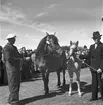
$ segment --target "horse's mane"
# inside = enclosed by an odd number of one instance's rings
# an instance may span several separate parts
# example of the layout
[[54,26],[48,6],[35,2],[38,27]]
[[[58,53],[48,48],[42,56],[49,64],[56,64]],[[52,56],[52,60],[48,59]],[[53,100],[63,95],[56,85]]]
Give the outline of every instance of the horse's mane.
[[59,41],[57,37],[54,35],[50,35],[54,41],[54,44],[58,44],[58,40]]
[[38,45],[36,51],[36,53],[41,52],[43,52],[43,50],[46,44],[46,40],[47,36],[46,36],[42,39],[41,40]]

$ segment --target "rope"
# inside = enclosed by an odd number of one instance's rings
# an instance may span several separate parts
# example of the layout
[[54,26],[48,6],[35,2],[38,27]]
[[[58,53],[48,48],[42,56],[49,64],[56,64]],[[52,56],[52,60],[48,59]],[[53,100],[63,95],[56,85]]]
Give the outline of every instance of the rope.
[[[87,64],[87,63],[80,59],[81,58],[76,57],[76,58],[85,64],[92,69],[97,72],[97,70],[91,66]],[[67,58],[67,62],[69,60],[70,56]]]
[[92,69],[97,72],[97,70],[91,66],[89,65],[85,62],[83,62],[84,61],[79,58],[76,58],[79,60],[85,64]]

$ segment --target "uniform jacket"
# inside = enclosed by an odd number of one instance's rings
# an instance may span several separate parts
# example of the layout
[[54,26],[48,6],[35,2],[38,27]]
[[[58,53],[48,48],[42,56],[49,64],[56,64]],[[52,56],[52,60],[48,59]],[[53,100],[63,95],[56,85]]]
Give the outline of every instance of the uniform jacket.
[[[101,68],[103,72],[103,43],[100,42],[95,49],[95,44],[91,45],[90,47],[88,56],[89,62],[90,65],[97,70],[100,68],[100,70]],[[92,70],[92,69],[91,68],[91,70]]]

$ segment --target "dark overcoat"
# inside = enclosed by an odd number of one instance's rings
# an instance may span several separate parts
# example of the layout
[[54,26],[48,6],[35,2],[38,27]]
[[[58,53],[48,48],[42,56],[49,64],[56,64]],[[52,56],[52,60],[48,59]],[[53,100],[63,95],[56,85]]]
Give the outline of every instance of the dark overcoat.
[[[94,68],[95,69],[90,68],[92,76],[92,99],[97,99],[98,97],[98,85],[99,85],[101,97],[103,101],[103,83],[102,79],[103,69],[103,45],[100,41],[96,48],[95,49],[95,44],[91,45],[90,48],[89,52],[89,56],[88,59],[89,57],[89,62],[90,66]],[[97,73],[96,71],[100,68],[102,71],[102,73]]]
[[[89,51],[89,58],[88,56],[89,60],[89,64],[94,68],[97,70],[100,68],[103,72],[103,43],[100,42],[96,48],[95,49],[95,44],[91,45]],[[93,72],[95,71],[91,69],[92,73]]]

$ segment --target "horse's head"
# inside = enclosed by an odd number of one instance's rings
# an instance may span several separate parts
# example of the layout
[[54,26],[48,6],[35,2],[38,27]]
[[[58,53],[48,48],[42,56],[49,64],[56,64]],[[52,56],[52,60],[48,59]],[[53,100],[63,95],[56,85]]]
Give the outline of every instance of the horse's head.
[[63,52],[58,42],[58,38],[55,36],[56,32],[53,34],[49,34],[46,32],[47,35],[46,40],[49,44],[52,50],[59,53],[61,55]]
[[78,46],[79,42],[77,41],[78,42],[74,42],[70,41],[70,47],[69,56],[71,56],[77,52],[78,50]]
[[55,36],[56,32],[53,34],[48,34],[46,31],[47,37],[47,41],[53,46],[58,44],[58,38]]

